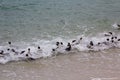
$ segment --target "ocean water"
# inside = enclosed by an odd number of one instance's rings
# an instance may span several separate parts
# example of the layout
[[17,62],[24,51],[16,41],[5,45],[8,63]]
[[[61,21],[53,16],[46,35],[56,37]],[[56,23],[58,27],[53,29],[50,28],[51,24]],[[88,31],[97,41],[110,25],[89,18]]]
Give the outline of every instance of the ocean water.
[[0,36],[1,40],[5,41],[12,40],[16,42],[17,41],[31,41],[35,39],[41,40],[42,39],[55,39],[56,37],[67,38],[72,38],[79,35],[86,34],[86,35],[91,34],[95,34],[104,31],[112,31],[111,24],[113,24],[115,22],[120,22],[120,7],[119,5],[120,1],[118,0],[93,0],[92,1],[86,0],[60,0],[62,1],[56,0],[11,0],[12,1],[6,0],[0,0]]
[[[7,79],[14,80],[120,80],[120,48],[120,33],[119,29],[116,29],[116,23],[120,24],[120,0],[0,0],[0,80],[9,80]],[[65,50],[69,41],[72,46],[71,52]],[[75,40],[79,42],[79,40],[82,36],[82,39],[79,44],[72,43],[72,40]],[[56,42],[63,42],[63,45],[61,45],[56,49]],[[93,41],[94,45],[93,47],[89,48],[90,44],[90,41]],[[110,36],[104,36],[105,34],[109,34],[110,31],[114,34]],[[112,43],[111,37],[114,37],[114,42]],[[26,52],[24,54],[20,54],[22,50]],[[9,41],[13,43],[10,46],[8,43]],[[41,50],[36,49],[40,45]],[[2,56],[1,54],[3,49],[4,53]],[[28,49],[29,47],[31,51],[29,53]],[[28,60],[32,58],[37,60]],[[12,52],[14,48],[16,52]],[[30,54],[27,58],[26,54]],[[99,41],[102,44],[98,45]],[[57,51],[52,51],[53,48]],[[107,42],[106,39],[111,40]],[[117,39],[115,38],[117,35]]]
[[[91,40],[95,41],[96,43],[99,41],[103,41],[105,37],[99,37],[98,35],[102,33],[110,31],[114,32],[118,37],[119,35],[119,30],[114,29],[112,26],[115,22],[118,23],[120,22],[120,0],[91,0],[93,1],[87,0],[28,0],[0,0],[0,40],[1,50],[5,48],[4,47],[8,46],[7,42],[10,41],[16,46],[19,46],[19,51],[24,49],[31,48],[34,53],[36,46],[40,46],[43,50],[44,54],[44,56],[49,56],[52,54],[51,49],[55,47],[55,43],[56,41],[60,41],[64,42],[65,45],[73,39],[79,38],[79,36],[85,37],[85,38],[82,44],[83,45],[79,47],[81,52],[87,49],[84,46]],[[16,60],[16,57],[15,59],[12,60]]]

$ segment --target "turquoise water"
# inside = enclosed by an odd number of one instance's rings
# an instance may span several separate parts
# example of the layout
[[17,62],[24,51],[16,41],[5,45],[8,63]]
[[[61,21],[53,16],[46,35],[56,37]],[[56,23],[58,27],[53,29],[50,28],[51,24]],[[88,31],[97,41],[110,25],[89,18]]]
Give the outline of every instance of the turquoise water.
[[112,31],[111,24],[113,24],[115,22],[120,22],[120,0],[0,0],[0,41],[1,43],[6,42],[10,40],[11,41],[17,42],[22,41],[27,41],[25,42],[36,40],[34,39],[43,40],[50,40],[54,39],[58,37],[65,38],[72,38],[79,35],[83,35],[94,34],[105,31]]

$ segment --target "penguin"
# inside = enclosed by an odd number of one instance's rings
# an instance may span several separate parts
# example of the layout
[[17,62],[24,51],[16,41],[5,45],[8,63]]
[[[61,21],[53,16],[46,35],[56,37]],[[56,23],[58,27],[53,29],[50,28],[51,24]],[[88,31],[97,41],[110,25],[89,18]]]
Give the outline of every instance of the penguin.
[[112,28],[119,29],[120,29],[120,24],[116,23],[115,22],[112,26],[114,27]]
[[24,54],[25,52],[26,51],[21,51],[20,54]]
[[67,48],[64,50],[69,51],[71,50],[71,44],[69,42],[67,45]]
[[90,41],[89,45],[87,45],[87,48],[92,49],[93,49],[94,44],[93,41]]
[[80,44],[80,41],[84,38],[81,37],[77,40],[72,40],[71,46],[72,44],[72,46]]

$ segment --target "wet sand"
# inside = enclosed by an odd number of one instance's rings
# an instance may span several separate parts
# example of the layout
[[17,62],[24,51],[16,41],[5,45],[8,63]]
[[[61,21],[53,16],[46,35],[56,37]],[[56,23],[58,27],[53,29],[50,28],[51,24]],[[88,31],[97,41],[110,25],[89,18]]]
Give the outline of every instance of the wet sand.
[[120,80],[120,49],[111,49],[107,50],[98,52],[79,52],[75,53],[75,52],[70,54],[64,55],[60,55],[44,59],[40,59],[33,61],[27,61],[11,62],[4,65],[0,64],[0,80]]

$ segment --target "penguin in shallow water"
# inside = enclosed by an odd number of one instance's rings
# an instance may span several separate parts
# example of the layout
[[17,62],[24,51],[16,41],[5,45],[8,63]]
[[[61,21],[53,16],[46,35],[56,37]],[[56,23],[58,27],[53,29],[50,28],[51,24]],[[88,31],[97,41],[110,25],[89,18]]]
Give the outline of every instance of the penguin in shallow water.
[[120,39],[117,40],[120,41]]
[[72,40],[72,43],[76,42],[76,40]]
[[111,47],[118,47],[118,41],[116,40],[111,40]]
[[81,37],[77,40],[72,40],[71,46],[72,44],[72,46],[80,44],[80,42],[82,39],[82,37]]
[[12,52],[16,54],[14,55],[18,55],[20,53],[14,49],[11,49]]
[[21,51],[20,54],[24,54],[25,52],[26,51]]
[[55,51],[55,49],[52,49],[52,51]]
[[98,46],[102,44],[99,42],[98,42],[97,46],[98,44]]
[[108,46],[109,44],[110,46],[110,39],[108,38],[107,37],[106,41],[102,42],[103,44]]
[[8,51],[10,51],[9,47],[7,50]]
[[56,46],[58,47],[59,46],[59,42],[56,42]]
[[92,49],[93,49],[94,44],[93,41],[90,41],[89,45],[87,45],[87,48]]
[[52,49],[52,51],[56,51],[58,49],[63,47],[63,42],[56,42],[56,48]]
[[111,37],[112,41],[114,38],[115,37]]
[[64,50],[69,51],[71,50],[71,44],[69,42],[67,45],[67,48]]
[[1,49],[0,54],[1,57],[10,56],[10,53],[2,50]]
[[2,49],[0,53],[2,56],[4,53],[4,51]]
[[114,40],[111,40],[111,43],[114,43]]
[[11,44],[13,43],[9,41],[8,43],[8,47],[11,49],[19,49],[19,46]]
[[35,60],[35,59],[29,56],[29,54],[24,55],[27,57],[27,60]]
[[93,41],[90,41],[90,46],[94,46]]
[[57,48],[55,49],[62,47],[63,46],[63,42],[56,42],[56,43]]
[[104,36],[113,36],[113,33],[111,32],[107,32],[109,33],[105,33]]
[[39,51],[41,49],[39,45],[38,48]]
[[30,51],[30,48],[28,48],[28,51],[26,55],[25,55],[28,61],[29,60],[34,60],[36,59],[32,58],[32,55]]
[[118,40],[117,36],[114,36],[113,39],[110,40],[113,40],[116,45],[118,41]]
[[9,41],[8,44],[9,47],[11,48],[15,47],[11,44],[13,43]]
[[120,29],[120,24],[118,24],[117,25]]
[[115,22],[112,26],[116,29],[120,29],[120,24],[116,23]]
[[57,48],[59,48],[59,42],[56,42],[56,48],[52,49],[53,52],[56,51]]
[[37,51],[37,53],[42,53],[42,50],[40,46],[38,46]]
[[111,32],[107,32],[111,35],[113,35],[113,33]]
[[32,49],[28,48],[28,50],[27,54],[31,56],[32,56],[31,52],[29,51]]
[[4,57],[4,51],[2,49],[0,52],[0,57]]
[[11,42],[8,42],[9,45],[11,45]]
[[94,46],[97,46],[99,48],[103,46],[104,45],[100,42],[99,42]]
[[117,36],[113,37],[116,39],[117,39]]
[[63,45],[63,42],[60,42],[61,45]]

